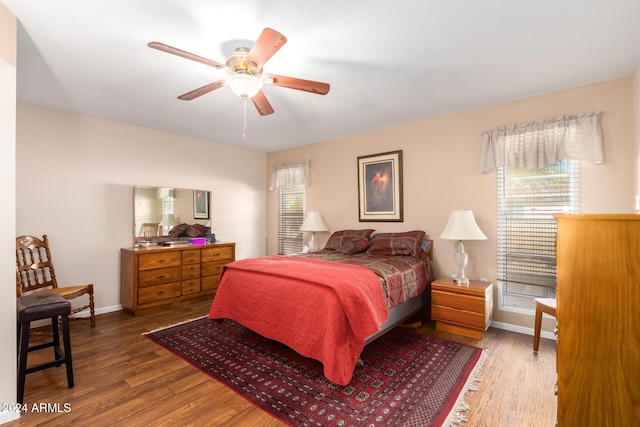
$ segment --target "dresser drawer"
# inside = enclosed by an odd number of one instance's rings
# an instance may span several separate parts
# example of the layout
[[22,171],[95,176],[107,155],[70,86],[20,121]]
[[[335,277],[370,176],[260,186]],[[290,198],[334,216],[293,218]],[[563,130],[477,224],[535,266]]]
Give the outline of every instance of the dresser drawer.
[[484,314],[485,306],[485,302],[484,298],[467,295],[456,294],[456,293],[432,290],[431,295],[433,305],[438,305],[479,313]]
[[219,282],[219,275],[203,277],[201,277],[201,289],[202,291],[209,290],[217,290]]
[[138,304],[147,304],[172,298],[181,296],[182,291],[181,282],[172,283],[142,288],[138,288]]
[[201,277],[200,276],[200,264],[195,264],[193,265],[183,265],[182,270],[182,279],[185,280],[197,278]]
[[188,249],[190,250],[186,250],[182,251],[182,263],[183,265],[192,264],[199,264],[200,262],[200,253],[201,253],[200,249]]
[[226,260],[228,261],[233,259],[234,255],[234,251],[232,246],[220,246],[222,247],[207,248],[201,250],[201,262],[206,263],[214,261],[219,261]]
[[173,282],[178,282],[182,280],[182,271],[181,267],[172,267],[170,268],[164,268],[151,270],[141,271],[138,274],[138,287],[144,287],[153,286]]
[[219,275],[222,271],[223,266],[228,262],[208,262],[201,264],[201,272],[200,272],[202,277],[214,275]]
[[138,257],[138,271],[167,267],[180,266],[182,259],[180,252],[175,251],[171,252],[167,251],[167,252],[143,254]]
[[186,295],[195,294],[200,292],[200,279],[194,279],[190,280],[186,280],[182,282],[182,295]]
[[456,309],[454,308],[432,304],[431,311],[431,316],[434,320],[454,323],[480,329],[486,329],[486,316],[482,313],[477,313],[469,311]]

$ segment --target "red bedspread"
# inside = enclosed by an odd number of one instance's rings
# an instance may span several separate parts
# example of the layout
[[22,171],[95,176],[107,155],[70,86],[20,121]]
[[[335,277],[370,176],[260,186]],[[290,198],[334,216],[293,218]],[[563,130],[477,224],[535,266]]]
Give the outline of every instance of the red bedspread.
[[266,337],[281,342],[303,355],[321,361],[324,366],[324,374],[330,381],[343,385],[348,384],[367,337],[380,329],[381,324],[387,319],[388,313],[384,296],[377,277],[372,271],[362,267],[303,258],[268,256],[242,260],[225,265],[217,292],[209,313],[209,318],[229,318]]

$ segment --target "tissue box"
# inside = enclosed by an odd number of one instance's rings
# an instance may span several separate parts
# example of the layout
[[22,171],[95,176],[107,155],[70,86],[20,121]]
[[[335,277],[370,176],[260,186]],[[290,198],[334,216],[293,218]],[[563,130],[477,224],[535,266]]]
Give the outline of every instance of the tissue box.
[[205,245],[206,243],[206,238],[204,237],[199,237],[195,238],[189,238],[189,244],[192,245]]

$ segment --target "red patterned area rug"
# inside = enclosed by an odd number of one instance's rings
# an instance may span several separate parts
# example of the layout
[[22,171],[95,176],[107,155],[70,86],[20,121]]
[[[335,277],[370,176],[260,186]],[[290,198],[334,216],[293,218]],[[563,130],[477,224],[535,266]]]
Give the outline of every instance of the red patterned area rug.
[[422,427],[452,425],[465,419],[459,412],[465,409],[463,398],[467,390],[473,389],[482,360],[482,349],[422,334],[403,328],[396,328],[364,348],[362,358],[364,366],[356,369],[350,383],[344,387],[328,381],[322,374],[322,363],[302,356],[282,344],[265,338],[230,320],[215,322],[205,317],[147,333],[147,337],[224,384],[272,415],[293,426],[417,426]]

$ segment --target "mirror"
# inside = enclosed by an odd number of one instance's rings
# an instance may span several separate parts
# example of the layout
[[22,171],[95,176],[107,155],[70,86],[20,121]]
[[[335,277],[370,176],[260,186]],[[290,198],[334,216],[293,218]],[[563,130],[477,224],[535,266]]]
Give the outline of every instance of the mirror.
[[188,235],[182,233],[180,236],[176,235],[177,229],[170,233],[175,226],[185,224],[198,229],[208,228],[207,241],[209,241],[211,235],[210,228],[211,224],[210,215],[210,191],[191,189],[185,189],[161,187],[134,186],[134,244],[143,241],[148,241],[152,243],[160,243],[175,240],[181,240],[188,241],[188,237],[192,237],[196,234],[195,229],[190,229]]

